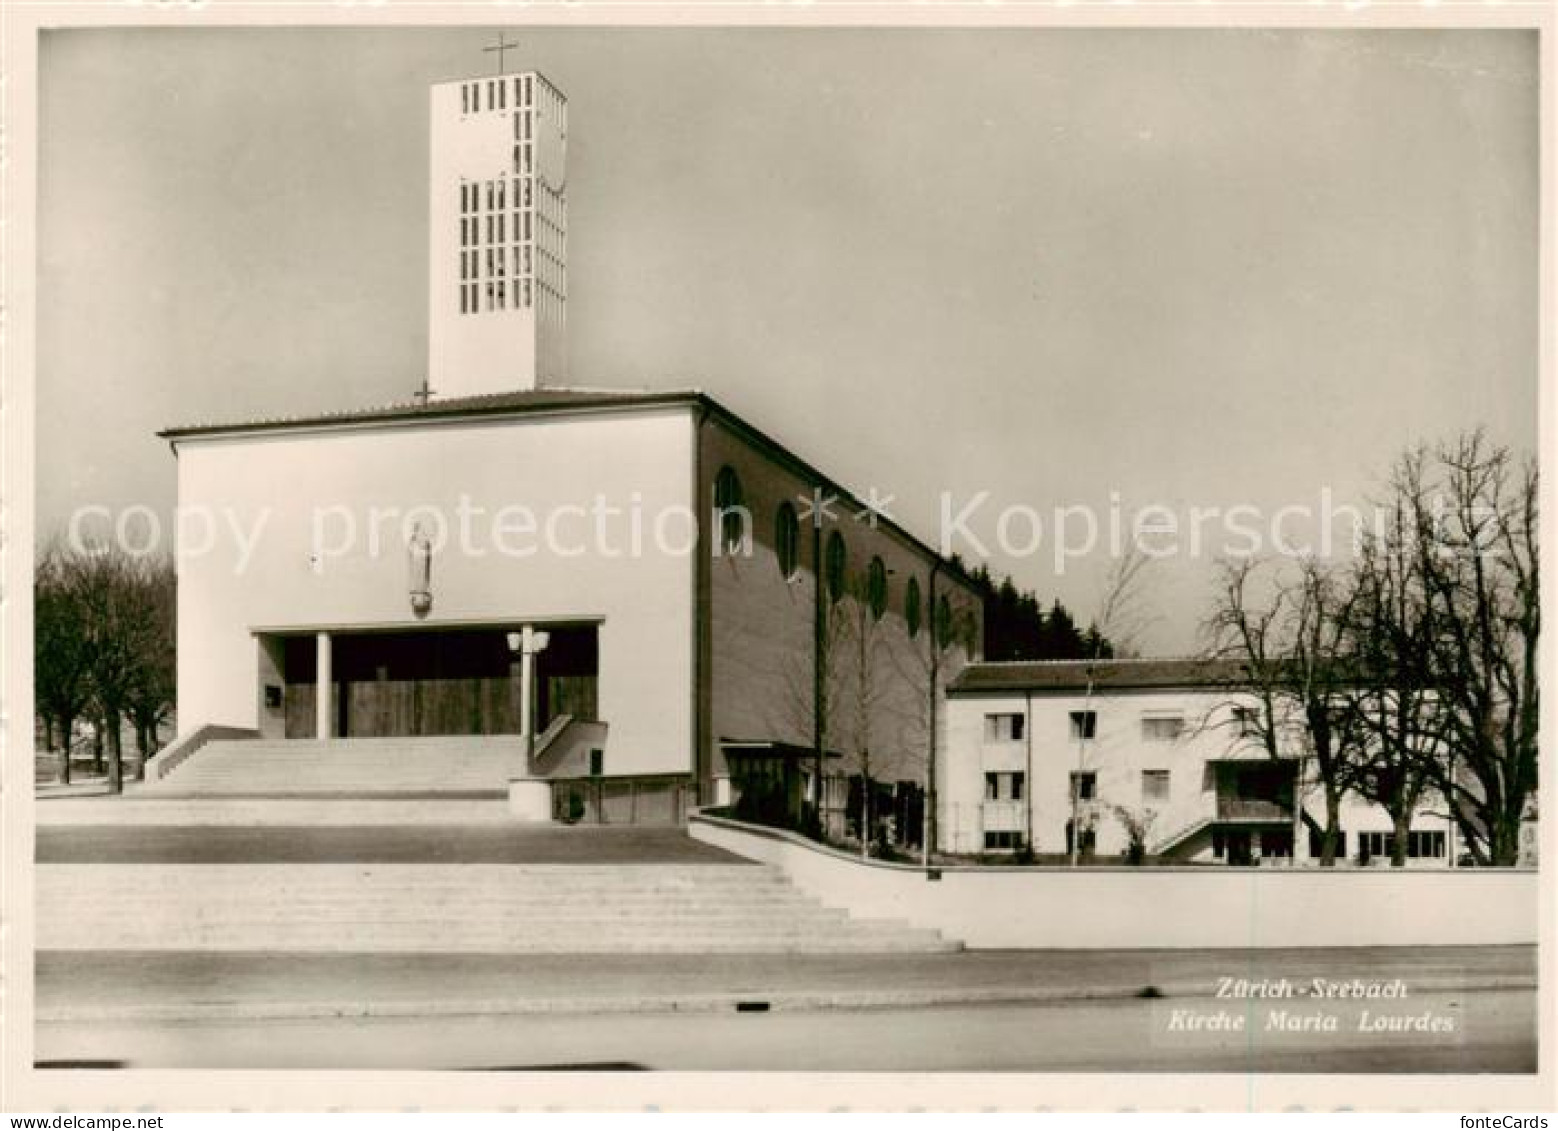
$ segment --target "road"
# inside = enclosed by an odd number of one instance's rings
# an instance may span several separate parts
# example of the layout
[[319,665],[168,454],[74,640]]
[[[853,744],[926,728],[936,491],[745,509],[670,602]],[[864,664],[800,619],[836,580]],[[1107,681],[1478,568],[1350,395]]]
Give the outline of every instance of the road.
[[[223,1022],[45,1022],[38,1024],[36,1059],[43,1065],[154,1068],[560,1069],[890,1071],[1535,1072],[1535,990],[1426,991],[1401,1002],[1289,1003],[1185,998],[805,1012],[466,1017]],[[1272,1009],[1286,1009],[1289,1025],[1303,1025],[1302,1017],[1331,1016],[1335,1031],[1271,1029],[1268,1019]],[[1438,1032],[1361,1031],[1360,1025],[1385,1017],[1413,1017]],[[1224,1016],[1218,1028],[1196,1027],[1183,1010],[1205,1018]],[[1243,1030],[1227,1027],[1243,1016]]]
[[135,951],[40,951],[35,958],[36,1009],[46,1020],[108,1020],[141,1014],[207,1018],[224,1009],[233,1020],[260,1015],[298,1018],[406,1010],[408,1003],[439,1003],[441,1013],[535,1012],[535,1001],[572,1001],[583,1011],[623,1012],[622,1003],[652,999],[668,1010],[711,996],[772,1002],[776,1010],[797,998],[825,997],[858,1006],[861,992],[884,996],[875,1005],[1100,998],[1211,996],[1224,978],[1288,979],[1301,986],[1312,979],[1404,981],[1413,996],[1432,990],[1534,989],[1537,977],[1535,946],[1217,950],[967,951],[950,954],[370,954]]

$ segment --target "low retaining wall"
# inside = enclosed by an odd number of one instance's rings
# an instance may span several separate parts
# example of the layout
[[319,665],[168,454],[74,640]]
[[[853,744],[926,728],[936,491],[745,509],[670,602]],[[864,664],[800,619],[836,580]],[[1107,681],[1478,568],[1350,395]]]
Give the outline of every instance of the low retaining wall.
[[1528,944],[1537,942],[1538,876],[1534,869],[1375,869],[1152,867],[1023,868],[1019,867],[944,867],[935,881],[921,868],[864,860],[818,846],[794,834],[695,813],[688,822],[693,838],[784,870],[797,886],[830,904],[864,917],[894,918],[938,930],[972,948],[1226,948]]
[[581,777],[548,779],[551,790],[551,819],[558,822],[597,825],[675,826],[685,823],[690,805],[696,798],[695,787],[685,774],[662,774],[613,777]]

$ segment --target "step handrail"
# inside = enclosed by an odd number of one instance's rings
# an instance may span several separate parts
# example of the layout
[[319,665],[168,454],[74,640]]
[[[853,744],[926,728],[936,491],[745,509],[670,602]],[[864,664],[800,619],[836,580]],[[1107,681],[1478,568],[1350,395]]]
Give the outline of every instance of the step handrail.
[[145,778],[147,782],[161,781],[211,741],[244,741],[260,738],[259,731],[255,729],[213,724],[204,724],[191,731],[177,737],[145,762]]
[[564,713],[554,717],[548,725],[536,738],[533,749],[533,756],[538,760],[573,721],[575,717],[570,714]]
[[1152,854],[1157,855],[1183,842],[1213,822],[1214,817],[1203,815],[1157,841],[1150,850]]

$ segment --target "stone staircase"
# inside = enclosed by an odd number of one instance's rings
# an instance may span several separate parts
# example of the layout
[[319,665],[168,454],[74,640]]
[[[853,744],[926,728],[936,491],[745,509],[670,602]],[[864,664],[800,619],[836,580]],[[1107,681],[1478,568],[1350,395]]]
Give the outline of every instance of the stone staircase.
[[[511,954],[926,953],[961,949],[937,933],[900,922],[856,919],[801,891],[780,871],[697,845],[709,857],[689,863],[686,831],[514,826],[502,801],[512,761],[522,756],[517,737],[491,736],[334,740],[213,739],[130,796],[65,803],[38,826],[51,843],[70,842],[67,825],[85,826],[74,844],[92,844],[95,855],[42,858],[35,871],[38,949],[48,951],[345,954]],[[303,848],[301,859],[266,857],[265,842],[277,836]],[[424,844],[407,858],[374,852],[375,843]],[[236,856],[195,850],[234,838]],[[161,843],[149,860],[139,850]]]
[[175,795],[209,797],[264,797],[436,795],[500,795],[505,791],[512,765],[524,755],[518,735],[392,738],[364,738],[329,741],[244,739],[210,741],[159,780],[148,780],[136,792],[145,795]]
[[37,868],[37,947],[41,950],[356,953],[686,954],[691,953],[926,953],[961,949],[936,932],[895,922],[857,920],[799,891],[778,869],[744,864],[543,865],[433,864],[89,864],[43,864]]

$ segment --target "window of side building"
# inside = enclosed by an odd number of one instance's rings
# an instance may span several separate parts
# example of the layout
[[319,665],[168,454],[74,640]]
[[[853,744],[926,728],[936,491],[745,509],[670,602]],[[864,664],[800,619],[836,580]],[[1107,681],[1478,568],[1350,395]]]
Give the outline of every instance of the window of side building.
[[1024,716],[1018,713],[985,714],[985,737],[988,742],[1020,741],[1024,735]]
[[1019,801],[1024,798],[1025,776],[1023,772],[986,772],[985,777],[985,800],[990,801]]
[[1168,801],[1170,794],[1170,771],[1166,769],[1149,769],[1142,771],[1142,799],[1145,803]]
[[1184,733],[1185,721],[1182,715],[1148,715],[1142,719],[1142,739],[1148,742],[1174,742]]
[[[1428,858],[1443,858],[1446,853],[1445,833],[1441,830],[1409,831],[1406,854],[1409,859]],[[1359,855],[1366,861],[1372,858],[1388,858],[1392,855],[1395,842],[1395,834],[1388,832],[1364,832],[1359,834]]]
[[1089,709],[1084,711],[1073,711],[1069,713],[1070,734],[1073,739],[1092,739],[1096,738],[1097,722],[1097,712]]

